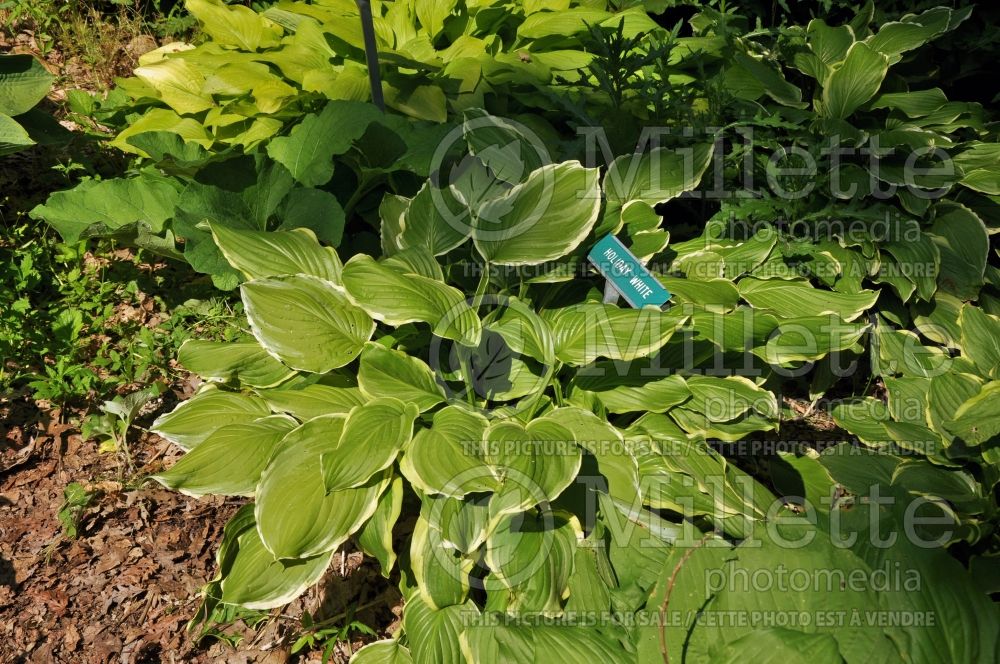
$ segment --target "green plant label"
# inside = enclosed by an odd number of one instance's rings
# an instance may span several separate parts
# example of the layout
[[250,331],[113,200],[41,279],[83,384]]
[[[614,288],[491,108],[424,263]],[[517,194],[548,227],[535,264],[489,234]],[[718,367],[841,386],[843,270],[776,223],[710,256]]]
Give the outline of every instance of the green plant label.
[[640,308],[650,304],[660,308],[670,299],[671,295],[640,261],[613,235],[609,234],[597,243],[588,254],[588,259],[622,297],[634,308]]

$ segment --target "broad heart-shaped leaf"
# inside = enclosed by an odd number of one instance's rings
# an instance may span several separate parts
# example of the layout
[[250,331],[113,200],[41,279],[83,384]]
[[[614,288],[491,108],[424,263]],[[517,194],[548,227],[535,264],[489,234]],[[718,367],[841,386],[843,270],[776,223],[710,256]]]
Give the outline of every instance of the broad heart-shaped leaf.
[[294,372],[270,355],[256,341],[234,342],[220,342],[192,339],[185,342],[178,351],[178,360],[185,368],[206,380],[223,382],[236,381],[243,385],[258,388],[267,388],[279,385],[293,376]]
[[191,14],[197,18],[202,25],[202,31],[210,36],[217,43],[236,47],[244,51],[254,52],[261,48],[276,47],[282,33],[278,25],[249,8],[242,6],[228,6],[219,0],[187,0],[186,7]]
[[846,119],[858,108],[874,97],[878,92],[886,75],[889,64],[888,57],[862,42],[855,42],[849,49],[843,62],[832,72],[823,85],[821,112],[827,117],[835,119]]
[[438,494],[462,499],[467,493],[493,491],[498,487],[494,470],[483,460],[483,437],[488,424],[483,416],[455,406],[447,406],[434,415],[431,429],[421,429],[407,445],[400,463],[400,471],[414,487],[427,494]]
[[700,143],[683,149],[657,148],[641,154],[620,156],[611,163],[604,178],[604,190],[608,200],[608,209],[606,215],[617,212],[629,202],[640,201],[652,206],[672,199],[697,187],[711,160],[714,150],[714,143]]
[[362,136],[371,123],[379,119],[380,113],[374,105],[349,101],[330,101],[320,113],[307,116],[288,136],[274,138],[268,144],[267,151],[271,158],[285,166],[298,182],[313,187],[324,185],[331,179],[334,170],[333,157],[347,152],[355,140]]
[[624,309],[611,305],[592,303],[584,304],[544,311],[542,317],[552,329],[556,356],[563,362],[578,366],[586,365],[600,357],[629,361],[649,355],[661,348],[687,319],[686,315],[672,311],[664,312],[651,308],[639,309]]
[[466,664],[460,648],[459,635],[465,628],[479,618],[481,612],[472,600],[440,609],[435,609],[422,599],[419,594],[414,593],[406,601],[403,612],[403,627],[409,643],[414,664]]
[[388,579],[396,560],[396,554],[393,548],[393,529],[401,513],[404,490],[402,478],[394,477],[388,488],[379,499],[378,505],[374,513],[359,532],[356,538],[359,546],[366,554],[376,558],[380,564],[383,576]]
[[292,418],[284,415],[275,415],[247,423],[229,424],[218,429],[185,455],[167,471],[150,477],[166,486],[192,496],[211,494],[232,496],[253,494],[263,471],[279,443],[297,424]]
[[35,207],[30,213],[32,218],[44,220],[55,228],[66,242],[74,243],[82,238],[98,235],[108,235],[135,229],[137,224],[145,224],[154,234],[162,231],[165,222],[173,216],[175,207],[179,200],[178,188],[167,180],[145,174],[139,177],[105,180],[85,180],[74,188],[52,194],[44,204]]
[[935,206],[936,218],[928,233],[940,252],[941,265],[938,280],[939,290],[963,300],[975,299],[983,283],[989,249],[989,237],[983,221],[968,208],[947,202]]
[[324,373],[347,364],[356,358],[375,330],[375,323],[364,310],[354,305],[343,292],[330,282],[306,274],[258,279],[244,283],[241,287],[241,294],[252,331],[262,346],[285,364],[297,370]]
[[814,288],[808,281],[790,281],[779,279],[763,280],[747,277],[738,282],[741,297],[756,309],[769,310],[782,317],[791,319],[807,316],[820,316],[835,314],[847,322],[851,322],[873,306],[878,298],[878,292],[864,290],[857,293],[842,293]]
[[378,343],[370,342],[362,353],[358,373],[359,388],[368,398],[391,397],[416,405],[421,413],[444,401],[444,389],[437,383],[434,373],[424,362],[403,352],[389,349]]
[[981,375],[990,378],[1000,378],[1000,318],[988,314],[972,304],[965,304],[962,309],[959,320],[961,332],[962,354],[972,360]]
[[28,112],[46,96],[55,78],[34,56],[26,54],[0,55],[0,113],[9,116],[16,116]]
[[215,389],[209,389],[201,392],[194,397],[180,404],[172,411],[157,418],[151,426],[151,431],[187,450],[196,446],[218,429],[228,424],[243,423],[267,416],[271,414],[265,402],[261,398]]
[[461,291],[439,281],[417,274],[398,271],[363,254],[357,254],[345,264],[342,274],[344,285],[353,300],[373,317],[389,325],[396,326],[414,322],[429,323],[437,336],[454,340],[464,345],[477,346],[481,335],[481,323]]
[[549,162],[546,148],[535,136],[526,134],[518,124],[499,117],[493,116],[480,109],[468,109],[464,115],[463,134],[471,153],[499,180],[513,185],[523,181],[527,175]]
[[399,249],[410,247],[421,247],[436,256],[445,254],[465,242],[472,231],[466,220],[458,218],[451,213],[446,202],[450,194],[434,188],[428,180],[408,203],[401,217],[402,228],[396,239]]
[[515,420],[500,420],[491,424],[484,436],[484,458],[496,471],[499,487],[490,507],[495,514],[521,511],[541,502],[553,500],[571,484],[578,474],[582,460],[582,453],[572,432],[554,420],[542,417],[531,421],[526,426]]
[[320,460],[320,467],[327,492],[331,492],[363,486],[377,473],[389,467],[407,442],[412,438],[414,421],[418,415],[417,407],[392,398],[378,398],[352,409],[346,420],[342,434],[337,445],[324,451]]
[[400,645],[398,641],[390,639],[369,643],[353,654],[350,660],[350,664],[409,664],[413,662],[409,649]]
[[415,583],[419,591],[419,596],[431,607],[437,609],[463,604],[467,599],[470,586],[469,574],[475,562],[453,546],[446,545],[446,538],[440,528],[434,526],[432,519],[441,513],[440,508],[432,507],[438,503],[431,503],[425,498],[420,515],[415,525],[410,541],[410,565]]
[[264,547],[254,520],[253,505],[245,505],[226,526],[217,558],[220,567],[218,585],[222,601],[249,609],[266,610],[289,603],[318,581],[328,567],[334,551],[301,560],[284,561],[276,560],[269,550]]
[[571,252],[587,237],[598,217],[601,204],[601,194],[597,169],[588,169],[575,160],[541,167],[530,173],[526,180],[505,193],[482,204],[474,217],[472,236],[476,248],[487,262],[500,265],[534,265],[557,259]]
[[248,279],[255,279],[281,275],[302,274],[313,276],[339,284],[342,265],[334,249],[321,246],[313,232],[304,228],[287,231],[259,231],[231,228],[221,224],[211,224],[213,238],[228,262]]
[[984,385],[982,389],[963,403],[955,413],[954,418],[944,423],[945,428],[951,433],[960,438],[970,445],[980,445],[1000,434],[1000,381],[994,381]]
[[578,537],[582,537],[582,530],[576,518],[563,513],[546,511],[538,515],[525,514],[505,517],[487,539],[486,561],[491,571],[491,577],[487,578],[487,593],[507,595],[505,610],[511,613],[539,614],[553,616],[561,613],[561,600],[565,593],[572,572]]
[[274,559],[297,559],[331,552],[361,527],[376,510],[379,498],[389,481],[389,474],[381,474],[363,486],[330,493],[326,491],[321,470],[321,455],[336,447],[345,424],[346,417],[335,415],[313,419],[287,434],[275,455],[263,473],[256,492],[255,513],[261,540]]
[[319,384],[286,389],[261,390],[259,394],[275,412],[289,413],[301,421],[309,420],[323,415],[340,414],[346,415],[353,408],[368,401],[357,387],[337,387]]

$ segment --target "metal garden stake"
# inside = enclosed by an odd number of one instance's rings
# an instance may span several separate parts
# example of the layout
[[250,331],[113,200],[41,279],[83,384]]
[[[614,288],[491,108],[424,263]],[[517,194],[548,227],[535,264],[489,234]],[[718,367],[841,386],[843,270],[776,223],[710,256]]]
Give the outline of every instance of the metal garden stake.
[[373,103],[384,113],[385,107],[381,84],[373,19],[369,0],[356,0],[360,13],[367,63]]

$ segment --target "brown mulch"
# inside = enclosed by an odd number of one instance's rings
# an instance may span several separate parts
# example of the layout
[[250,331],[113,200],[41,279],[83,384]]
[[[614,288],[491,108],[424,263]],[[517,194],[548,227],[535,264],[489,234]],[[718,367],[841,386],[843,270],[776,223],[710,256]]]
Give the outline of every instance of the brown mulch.
[[[319,586],[254,629],[239,624],[237,631],[244,637],[237,647],[211,638],[197,643],[185,627],[199,606],[198,589],[215,574],[214,554],[225,523],[244,501],[215,497],[196,499],[139,480],[180,456],[178,450],[156,435],[144,434],[130,445],[138,473],[126,473],[119,455],[98,452],[96,443],[82,440],[76,425],[60,422],[72,415],[42,410],[28,400],[0,400],[0,662],[138,663],[143,662],[295,662],[288,650],[299,632],[299,617],[305,608],[318,618],[341,615],[352,606],[367,606],[355,617],[387,634],[398,623],[398,594],[358,552],[336,555],[328,577]],[[70,482],[79,482],[98,494],[93,504],[83,513],[77,539],[65,538],[57,514],[63,503],[63,491]],[[339,643],[331,661],[346,661],[351,648]],[[320,654],[314,651],[297,661],[319,661]]]

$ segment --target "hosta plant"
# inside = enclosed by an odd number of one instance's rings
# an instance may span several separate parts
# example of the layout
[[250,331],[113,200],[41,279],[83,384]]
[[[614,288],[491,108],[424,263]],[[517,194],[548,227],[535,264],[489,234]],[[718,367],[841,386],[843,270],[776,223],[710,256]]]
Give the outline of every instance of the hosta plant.
[[[244,280],[240,288],[252,337],[237,343],[188,342],[179,360],[208,381],[200,393],[156,421],[153,429],[188,452],[154,480],[189,494],[253,496],[225,528],[216,577],[205,589],[204,619],[223,617],[235,606],[264,610],[287,603],[321,578],[336,550],[350,540],[399,583],[405,602],[401,629],[392,640],[373,643],[354,655],[357,662],[506,662],[602,660],[624,662],[713,661],[757,652],[790,657],[807,650],[818,661],[991,661],[998,647],[996,608],[945,550],[933,526],[884,547],[870,544],[904,522],[895,509],[863,500],[868,469],[884,467],[883,458],[860,457],[848,446],[782,457],[771,488],[736,467],[708,444],[775,427],[780,407],[766,386],[783,359],[797,359],[804,330],[839,339],[808,354],[813,359],[856,344],[869,326],[853,322],[876,293],[837,294],[778,279],[756,279],[752,289],[719,277],[669,279],[677,295],[670,309],[629,309],[605,302],[596,276],[571,271],[601,226],[630,227],[638,254],[660,254],[670,239],[642,211],[696,187],[712,152],[708,143],[686,167],[680,154],[665,148],[620,159],[604,175],[577,162],[545,164],[507,182],[470,154],[446,188],[428,180],[412,200],[388,196],[381,207],[380,252],[341,256],[305,229],[265,232],[207,225],[220,252]],[[781,304],[792,297],[800,306],[798,318],[781,314]],[[725,625],[730,613],[768,622]],[[742,584],[750,572],[767,577],[757,588]],[[885,616],[921,614],[919,624]],[[876,585],[882,573],[896,575],[886,588]],[[639,176],[615,180],[633,164]]]

